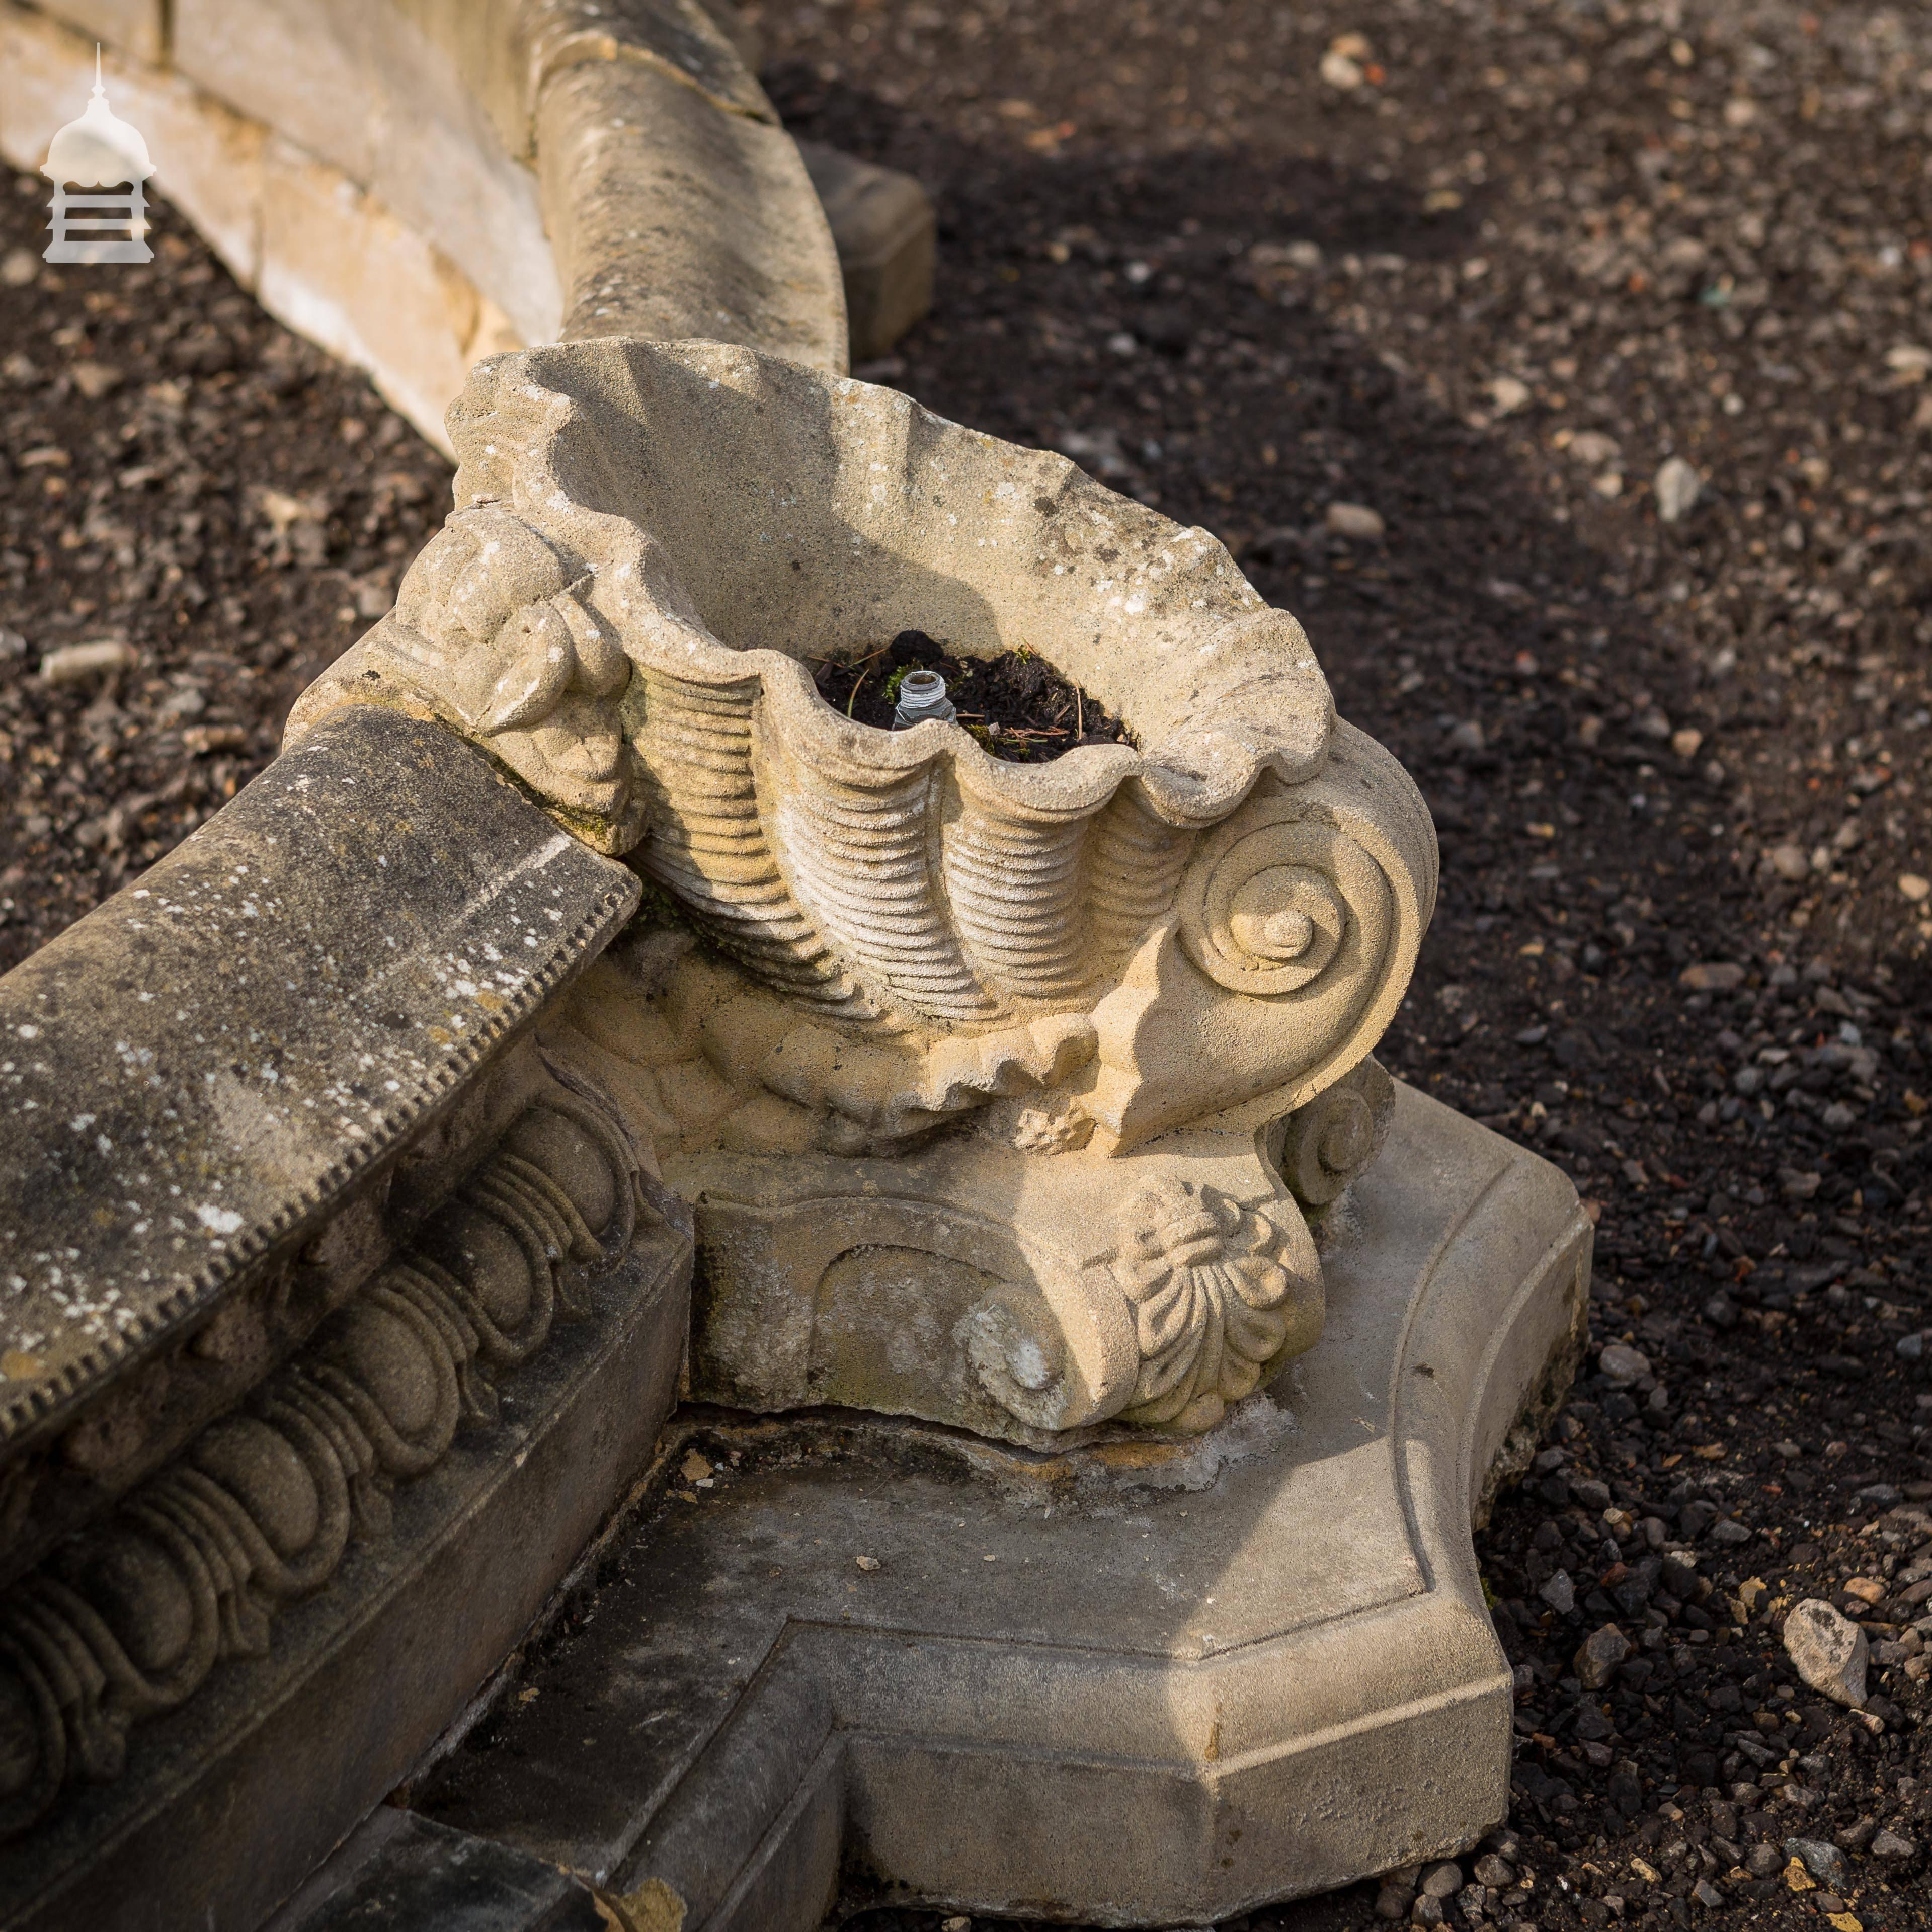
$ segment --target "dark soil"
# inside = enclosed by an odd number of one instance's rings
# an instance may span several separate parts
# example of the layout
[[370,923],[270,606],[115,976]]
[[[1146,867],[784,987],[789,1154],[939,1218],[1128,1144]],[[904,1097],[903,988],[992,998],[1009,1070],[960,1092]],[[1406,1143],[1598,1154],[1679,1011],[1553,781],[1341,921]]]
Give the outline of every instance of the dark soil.
[[898,680],[908,670],[926,670],[942,676],[961,722],[993,755],[1012,762],[1044,762],[1080,744],[1130,742],[1125,728],[1093,698],[1062,677],[1045,659],[1028,650],[1009,651],[990,658],[956,657],[925,633],[907,630],[883,649],[859,660],[818,660],[813,668],[818,688],[828,703],[863,723],[885,728],[894,727]]
[[[1932,1322],[1927,1151],[1929,902],[1909,896],[1932,872],[1924,758],[1932,710],[1926,171],[1932,33],[1924,14],[1872,5],[1462,3],[1378,8],[980,0],[970,7],[764,7],[769,84],[792,127],[920,175],[942,222],[936,310],[872,375],[962,422],[1072,455],[1108,482],[1224,536],[1263,594],[1303,618],[1347,715],[1393,746],[1419,778],[1442,832],[1444,886],[1420,973],[1383,1054],[1396,1072],[1564,1165],[1600,1219],[1592,1358],[1530,1480],[1503,1498],[1477,1546],[1520,1685],[1512,1864],[1535,1883],[1462,1895],[1493,1923],[1822,1926],[1821,1901],[1887,1930],[1931,1923],[1925,1684],[1881,1647],[1864,1720],[1798,1684],[1779,1641],[1790,1604],[1822,1595],[1894,1645],[1929,1608],[1893,1583],[1932,1537],[1928,1360],[1898,1346]],[[1376,1924],[1372,1886],[1250,1918],[1252,1928]],[[1775,1874],[1787,1836],[1836,1840],[1846,1876],[1799,1896]],[[1572,1660],[1585,1636],[1610,1622],[1636,1646],[1604,1690],[1585,1694]],[[1679,456],[1703,485],[1688,514],[1660,520],[1654,479]],[[1648,1372],[1613,1389],[1595,1367],[1607,1342],[1641,1349]],[[1375,510],[1383,541],[1333,535],[1336,502]],[[940,1916],[885,1910],[862,1923],[934,1928]],[[1882,1826],[1914,1844],[1890,1860],[1868,1849]],[[1331,50],[1352,63],[1356,86],[1320,78]]]
[[[1072,454],[1110,483],[1224,536],[1263,593],[1304,619],[1348,715],[1394,747],[1422,783],[1443,835],[1444,885],[1420,972],[1383,1054],[1398,1073],[1562,1163],[1600,1218],[1592,1358],[1530,1480],[1504,1497],[1477,1548],[1520,1682],[1511,1883],[1460,1896],[1447,1916],[1507,1924],[1822,1927],[1828,1898],[1870,1932],[1930,1923],[1925,1682],[1882,1647],[1862,1716],[1796,1684],[1779,1640],[1790,1604],[1820,1594],[1911,1648],[1909,1570],[1927,1541],[1932,1348],[1927,1172],[1932,838],[1924,763],[1932,709],[1926,161],[1932,32],[1922,12],[1859,2],[1814,12],[1767,0],[1450,0],[1348,12],[1265,0],[984,0],[958,6],[764,7],[770,85],[793,127],[920,174],[941,210],[938,307],[892,359],[870,369],[955,420]],[[292,690],[357,632],[349,585],[372,571],[371,602],[443,508],[443,467],[386,420],[364,386],[260,321],[191,242],[140,293],[105,277],[0,288],[8,454],[0,474],[0,618],[29,648],[1,672],[16,816],[0,825],[1,963],[16,958],[186,830],[265,757]],[[108,715],[26,679],[32,654],[115,628],[145,653]],[[1361,1928],[1378,1922],[1370,1886],[1246,1920],[1247,1926]],[[1771,1870],[1794,1835],[1841,1847],[1842,1888],[1794,1893]],[[1572,1661],[1585,1636],[1610,1622],[1636,1646],[1603,1691],[1585,1694]],[[1702,480],[1695,507],[1663,521],[1655,479],[1674,456]],[[278,536],[259,508],[264,486],[328,504]],[[0,211],[6,245],[38,250],[40,212],[26,194]],[[1628,1388],[1602,1376],[1597,1352],[1621,1340],[1648,1361]],[[1373,509],[1383,541],[1331,534],[1336,503]],[[171,692],[202,692],[192,726],[164,716]],[[940,1916],[884,1910],[864,1923],[934,1928]],[[89,400],[78,364],[124,377]]]
[[[272,757],[292,698],[389,604],[400,571],[449,509],[449,467],[352,372],[269,321],[170,207],[150,202],[157,260],[152,266],[51,268],[44,264],[46,182],[0,173],[0,970],[10,967],[185,836]],[[124,673],[51,688],[37,674],[50,651],[106,638],[131,646],[135,661]]]

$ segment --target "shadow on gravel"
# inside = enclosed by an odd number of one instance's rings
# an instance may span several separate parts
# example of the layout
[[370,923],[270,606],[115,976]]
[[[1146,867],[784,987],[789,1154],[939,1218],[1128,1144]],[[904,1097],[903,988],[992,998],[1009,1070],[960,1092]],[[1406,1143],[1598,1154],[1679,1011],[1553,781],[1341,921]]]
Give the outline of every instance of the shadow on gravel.
[[[1519,1684],[1517,1803],[1505,1854],[1540,1874],[1541,1891],[1490,1900],[1501,1922],[1741,1924],[1783,1892],[1783,1838],[1810,1832],[1861,1852],[1886,1816],[1907,1827],[1924,1796],[1912,1775],[1925,1694],[1902,1666],[1927,1603],[1888,1580],[1927,1568],[1932,1484],[1913,1334],[1932,1327],[1925,1210],[1926,974],[1843,914],[1829,932],[1802,930],[1812,901],[1739,843],[1739,821],[1829,811],[1815,783],[1771,806],[1741,790],[1753,752],[1825,729],[1794,707],[1792,682],[1714,664],[1658,609],[1733,511],[1716,491],[1676,528],[1588,492],[1570,510],[1538,490],[1501,426],[1457,415],[1404,356],[1365,346],[1358,302],[1377,276],[1423,265],[1466,325],[1485,302],[1480,202],[1436,212],[1419,183],[1221,149],[1154,160],[1091,150],[1016,160],[798,69],[771,78],[790,125],[920,174],[941,214],[934,314],[871,375],[958,421],[1064,451],[1106,482],[1222,536],[1258,590],[1303,619],[1347,715],[1396,750],[1424,788],[1442,837],[1444,884],[1420,971],[1382,1054],[1403,1076],[1558,1161],[1600,1216],[1592,1354],[1530,1482],[1505,1498],[1477,1544]],[[1784,1608],[1814,1594],[1867,1613],[1840,1580],[1865,1573],[1876,1657],[1868,1723],[1811,1696],[1778,1642]],[[1858,1867],[1864,1926],[1895,1925],[1916,1850]],[[1368,1888],[1254,1917],[1253,1928],[1374,1924]],[[1601,1690],[1584,1693],[1570,1660],[1586,1634],[1612,1622],[1632,1651]],[[931,1928],[930,1915],[882,1912],[854,1923]]]

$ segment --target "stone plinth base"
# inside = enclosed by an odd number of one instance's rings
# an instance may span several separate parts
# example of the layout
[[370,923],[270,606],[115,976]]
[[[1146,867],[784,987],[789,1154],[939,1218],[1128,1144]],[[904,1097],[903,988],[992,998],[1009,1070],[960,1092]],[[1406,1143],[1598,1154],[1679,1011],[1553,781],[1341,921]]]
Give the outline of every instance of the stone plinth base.
[[826,1412],[781,1422],[698,1412],[670,1460],[671,1492],[617,1545],[528,1672],[417,1801],[442,1826],[505,1843],[694,1928],[815,1927],[844,1864],[908,1899],[1125,1926],[1214,1918],[1467,1846],[1508,1810],[1511,1678],[1485,1611],[1469,1525],[1565,1385],[1582,1332],[1592,1231],[1568,1182],[1547,1163],[1406,1088],[1386,1150],[1355,1192],[1329,1253],[1327,1333],[1277,1384],[1196,1444],[1121,1444],[1042,1456],[923,1426]]

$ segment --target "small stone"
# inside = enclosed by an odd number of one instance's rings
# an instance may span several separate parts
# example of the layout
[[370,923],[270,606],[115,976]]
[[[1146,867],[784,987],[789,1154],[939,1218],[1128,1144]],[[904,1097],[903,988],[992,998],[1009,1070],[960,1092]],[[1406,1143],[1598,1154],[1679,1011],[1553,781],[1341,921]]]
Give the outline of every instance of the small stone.
[[1765,856],[1773,869],[1780,878],[1792,883],[1800,882],[1809,877],[1810,868],[1808,856],[1801,847],[1786,843],[1770,849]]
[[1378,1917],[1391,1922],[1400,1922],[1408,1917],[1414,1894],[1411,1888],[1390,1885],[1385,1882],[1378,1892],[1375,1904],[1375,1910]]
[[1520,410],[1530,403],[1532,392],[1526,384],[1516,378],[1506,375],[1496,377],[1490,385],[1490,392],[1498,414],[1507,416]]
[[[1693,991],[1730,991],[1742,985],[1745,976],[1745,968],[1732,962],[1696,963],[1684,968],[1679,975],[1679,983]],[[1695,733],[1676,734],[1695,736]]]
[[1660,518],[1664,523],[1675,523],[1689,513],[1700,500],[1702,488],[1702,479],[1694,466],[1682,457],[1674,456],[1666,459],[1657,472],[1653,485]]
[[1897,882],[1899,891],[1909,901],[1915,904],[1922,903],[1932,896],[1932,882],[1922,875],[1909,872],[1900,874]]
[[1614,1624],[1605,1624],[1589,1635],[1575,1654],[1574,1666],[1578,1679],[1586,1690],[1599,1690],[1607,1684],[1615,1671],[1630,1654],[1631,1645],[1620,1629]]
[[1478,720],[1469,719],[1457,723],[1447,733],[1447,742],[1451,749],[1478,754],[1485,748],[1486,740],[1482,725]]
[[1724,1519],[1716,1522],[1709,1531],[1710,1540],[1723,1546],[1736,1547],[1750,1541],[1754,1533],[1749,1528],[1732,1519]]
[[1538,1596],[1559,1615],[1568,1615],[1575,1608],[1575,1594],[1572,1581],[1566,1570],[1559,1568],[1539,1588]]
[[1696,728],[1686,727],[1673,731],[1670,740],[1671,748],[1676,755],[1687,760],[1694,758],[1704,742],[1702,732]]
[[1895,1345],[1895,1353],[1903,1359],[1916,1361],[1922,1358],[1924,1354],[1927,1335],[1926,1331],[1913,1331],[1900,1338]]
[[[1775,1876],[1782,1868],[1784,1859],[1778,1848],[1768,1842],[1760,1842],[1750,1847],[1744,1861],[1744,1868],[1751,1876],[1761,1879]],[[1756,1796],[1756,1787],[1752,1786],[1754,1798]]]
[[972,1920],[967,1915],[953,1915],[941,1921],[940,1932],[972,1932]]
[[26,248],[16,248],[8,250],[3,259],[0,259],[0,284],[10,287],[24,287],[34,280],[40,268],[40,260]]
[[1802,1892],[1816,1889],[1816,1884],[1799,1858],[1792,1856],[1785,1865],[1783,1875],[1786,1888],[1795,1892]]
[[1330,533],[1352,540],[1373,542],[1382,540],[1387,530],[1383,518],[1373,508],[1359,504],[1339,501],[1329,503],[1324,513],[1324,524]]
[[862,1570],[868,1573],[876,1572],[880,1568],[880,1561],[875,1556],[867,1555],[859,1555],[855,1558],[856,1565]]
[[1871,1840],[1868,1848],[1871,1856],[1892,1862],[1903,1862],[1916,1856],[1917,1848],[1915,1841],[1895,1830],[1888,1827],[1880,1831]]
[[1586,430],[1571,437],[1567,445],[1568,453],[1574,460],[1593,469],[1614,463],[1620,454],[1619,446],[1616,439],[1600,431]]
[[1436,1928],[1444,1924],[1445,1918],[1442,1901],[1431,1894],[1424,1894],[1415,1898],[1411,1908],[1410,1918],[1412,1924],[1421,1928]]
[[1716,1909],[1725,1903],[1724,1895],[1708,1878],[1699,1879],[1690,1895],[1696,1903],[1706,1909]]
[[1611,1343],[1603,1349],[1598,1364],[1599,1372],[1618,1385],[1630,1385],[1653,1372],[1649,1359],[1642,1352],[1623,1343]]
[[1361,65],[1346,54],[1331,50],[1324,55],[1319,66],[1320,77],[1325,85],[1340,92],[1351,92],[1361,87],[1366,76]]
[[1786,1618],[1783,1636],[1785,1649],[1805,1683],[1822,1694],[1855,1708],[1865,1700],[1868,1645],[1864,1633],[1828,1604],[1818,1599],[1808,1599],[1795,1606]]
[[130,668],[136,662],[136,652],[124,640],[102,638],[67,646],[46,652],[42,658],[39,673],[44,682],[58,687],[80,685],[96,677],[115,675]]
[[1455,1861],[1443,1861],[1426,1868],[1422,1876],[1420,1889],[1423,1894],[1440,1900],[1448,1900],[1463,1888],[1464,1878],[1460,1865]]
[[1483,1886],[1499,1891],[1509,1889],[1515,1885],[1517,1877],[1514,1868],[1504,1859],[1492,1852],[1478,1858],[1473,1869],[1474,1878]]
[[74,364],[68,372],[74,386],[88,401],[99,401],[124,380],[121,370],[94,361],[84,360]]
[[694,1449],[688,1451],[680,1464],[680,1473],[686,1481],[694,1483],[712,1474],[712,1466],[704,1455]]
[[1812,1876],[1822,1884],[1838,1888],[1849,1882],[1849,1874],[1844,1856],[1838,1846],[1826,1840],[1794,1837],[1784,1840],[1784,1849],[1788,1857],[1801,1860]]

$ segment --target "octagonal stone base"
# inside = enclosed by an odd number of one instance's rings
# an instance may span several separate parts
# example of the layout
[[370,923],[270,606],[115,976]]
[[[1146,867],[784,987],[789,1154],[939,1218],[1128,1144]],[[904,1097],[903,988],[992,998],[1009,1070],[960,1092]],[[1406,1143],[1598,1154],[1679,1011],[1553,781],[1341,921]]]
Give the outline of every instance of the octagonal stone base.
[[[672,1491],[618,1544],[520,1682],[417,1800],[430,1819],[573,1870],[653,1926],[679,1906],[687,1930],[815,1927],[844,1867],[904,1899],[1118,1926],[1199,1922],[1466,1847],[1507,1813],[1512,1682],[1486,1612],[1469,1528],[1499,1468],[1517,1463],[1567,1383],[1583,1333],[1592,1228],[1567,1180],[1548,1164],[1408,1088],[1400,1090],[1392,1137],[1329,1249],[1329,1325],[1319,1345],[1205,1440],[1031,1454],[925,1425],[828,1412],[782,1421],[692,1411],[668,1460]],[[700,1491],[692,1450],[716,1468]]]

